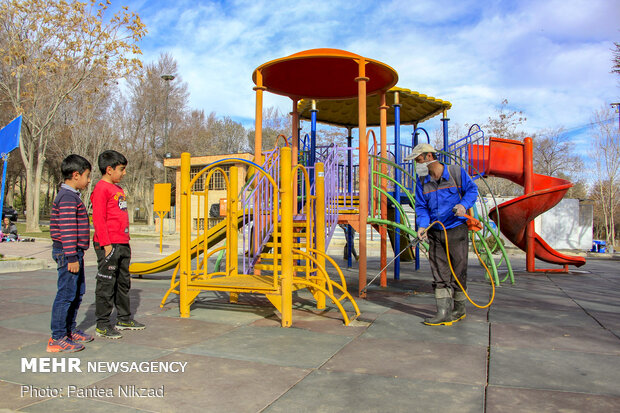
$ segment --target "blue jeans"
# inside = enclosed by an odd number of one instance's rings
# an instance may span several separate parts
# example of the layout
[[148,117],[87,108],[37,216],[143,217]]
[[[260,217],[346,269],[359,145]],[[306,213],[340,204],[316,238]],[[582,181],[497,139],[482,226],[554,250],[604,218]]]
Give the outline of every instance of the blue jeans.
[[83,259],[84,251],[78,250],[79,269],[78,273],[68,272],[68,260],[62,249],[52,249],[52,255],[57,264],[58,275],[57,290],[57,294],[52,307],[51,321],[52,339],[59,339],[69,334],[76,329],[76,319],[78,310],[85,292],[85,284],[84,263]]

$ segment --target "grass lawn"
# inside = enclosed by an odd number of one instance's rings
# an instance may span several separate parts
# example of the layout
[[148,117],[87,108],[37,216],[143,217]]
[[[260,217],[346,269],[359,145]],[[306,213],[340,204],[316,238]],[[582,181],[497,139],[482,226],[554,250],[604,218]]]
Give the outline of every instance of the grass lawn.
[[[18,232],[20,238],[50,238],[50,230],[48,225],[40,225],[41,232],[25,232],[26,228],[26,222],[17,222],[16,224]],[[131,234],[131,239],[140,239],[159,238],[159,234],[155,233],[151,234],[146,234],[140,233],[138,234]],[[90,230],[90,236],[91,240],[95,230]]]
[[50,231],[49,226],[44,225],[40,225],[41,232],[26,232],[26,222],[17,222],[16,224],[18,232],[20,238],[45,238],[50,239]]

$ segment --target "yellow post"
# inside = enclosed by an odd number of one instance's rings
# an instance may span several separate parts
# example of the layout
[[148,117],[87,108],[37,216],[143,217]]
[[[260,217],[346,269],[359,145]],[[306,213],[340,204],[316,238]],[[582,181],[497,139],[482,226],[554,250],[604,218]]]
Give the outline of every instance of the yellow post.
[[157,214],[159,218],[160,222],[160,229],[159,234],[160,232],[159,243],[159,250],[160,254],[162,253],[163,245],[163,220],[166,213],[167,212],[162,213],[158,211]]
[[163,220],[166,214],[166,213],[170,212],[171,188],[171,183],[165,183],[163,184],[154,184],[154,210],[160,219],[160,254],[162,253],[163,237]]
[[[325,198],[324,175],[324,163],[315,163],[315,187],[316,201],[315,205],[316,215],[315,223],[316,233],[315,232],[316,246],[317,250],[324,253],[326,252],[326,244],[325,240],[326,236],[326,209]],[[324,309],[326,305],[326,298],[324,294],[319,291],[315,295],[317,302],[317,309]],[[324,256],[320,255],[317,258],[317,263],[325,269],[325,260]],[[325,288],[325,281],[319,280],[317,275],[317,284],[321,287]],[[311,211],[307,211],[307,215],[311,213]]]
[[227,273],[230,277],[238,274],[238,232],[237,228],[238,216],[238,167],[232,166],[229,173],[229,181],[227,205],[228,209],[227,213],[228,225],[227,237],[228,257],[229,266],[227,269]]
[[180,316],[186,318],[190,316],[190,309],[191,301],[188,294],[188,285],[191,269],[190,243],[191,235],[190,186],[189,188],[190,176],[190,153],[181,153],[181,199],[180,212],[181,218],[180,239],[180,284],[179,288],[180,294]]
[[[281,179],[280,183],[281,201],[281,218],[280,251],[282,263],[281,282],[282,305],[281,310],[282,321],[281,323],[282,327],[290,327],[292,323],[292,288],[293,266],[293,204],[291,172],[292,172],[291,159],[291,147],[285,147],[280,149],[281,153]],[[277,205],[274,205],[274,209],[273,213],[277,215]],[[274,253],[277,253],[277,244],[274,249]]]

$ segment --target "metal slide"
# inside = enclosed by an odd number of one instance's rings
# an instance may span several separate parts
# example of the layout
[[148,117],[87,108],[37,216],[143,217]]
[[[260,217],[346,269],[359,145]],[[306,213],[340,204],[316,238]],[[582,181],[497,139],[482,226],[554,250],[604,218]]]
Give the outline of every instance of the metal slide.
[[[532,191],[528,193],[501,204],[491,210],[488,215],[496,222],[501,221],[500,230],[512,243],[526,252],[526,230],[529,223],[542,213],[554,207],[564,196],[573,183],[566,180],[533,173],[532,178]],[[520,141],[496,138],[491,138],[488,145],[469,145],[469,162],[485,175],[503,178],[525,187],[524,143]],[[535,257],[541,260],[552,264],[581,266],[586,263],[584,257],[563,254],[555,250],[542,239],[538,234],[534,233],[534,249]]]
[[[129,268],[131,274],[141,275],[152,274],[165,271],[173,268],[178,265],[180,257],[180,250],[177,251],[157,261],[148,263],[132,263]],[[214,245],[226,238],[226,220],[223,220],[222,222],[207,230],[207,241],[210,246]],[[195,258],[197,252],[203,248],[203,237],[201,236],[191,242],[191,257]],[[238,216],[238,229],[244,224],[243,215]]]

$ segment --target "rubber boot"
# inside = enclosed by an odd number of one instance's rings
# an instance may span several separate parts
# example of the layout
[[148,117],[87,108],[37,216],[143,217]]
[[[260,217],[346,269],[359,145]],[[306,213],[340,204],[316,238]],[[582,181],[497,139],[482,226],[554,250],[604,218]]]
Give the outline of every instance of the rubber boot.
[[435,295],[437,306],[437,313],[434,317],[425,319],[423,323],[426,325],[430,325],[434,326],[439,325],[452,325],[453,321],[452,318],[452,312],[453,300],[451,292],[449,289],[435,289]]
[[454,305],[452,313],[452,318],[454,322],[460,321],[466,317],[466,307],[465,305],[467,298],[463,291],[455,291],[453,299],[454,301]]

